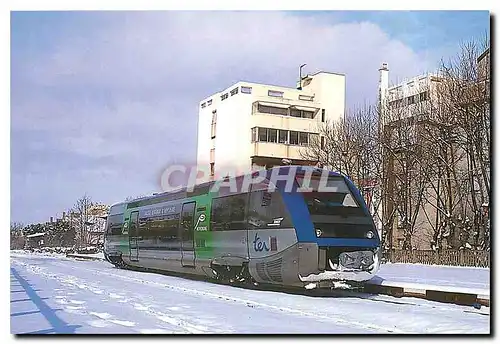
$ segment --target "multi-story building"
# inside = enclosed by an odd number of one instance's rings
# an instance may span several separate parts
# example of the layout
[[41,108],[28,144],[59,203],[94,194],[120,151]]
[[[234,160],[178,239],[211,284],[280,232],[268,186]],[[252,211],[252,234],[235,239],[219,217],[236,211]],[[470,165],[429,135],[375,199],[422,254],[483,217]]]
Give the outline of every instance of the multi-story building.
[[[456,206],[459,190],[454,188],[450,184],[446,186],[446,192],[441,191],[437,194],[437,189],[452,178],[463,188],[466,183],[470,183],[470,176],[466,174],[449,176],[445,175],[453,164],[456,169],[467,170],[470,158],[453,137],[453,131],[462,130],[460,124],[463,118],[455,118],[460,111],[449,112],[454,106],[465,109],[470,106],[489,102],[489,48],[477,60],[477,77],[469,80],[446,77],[446,75],[428,74],[418,76],[389,87],[389,70],[386,63],[380,69],[379,91],[380,119],[384,156],[384,196],[379,214],[390,234],[388,238],[390,246],[394,248],[401,247],[405,239],[405,231],[408,227],[407,221],[412,221],[418,230],[412,234],[412,246],[419,248],[431,248],[435,231],[443,222],[443,208],[439,212],[434,202],[441,202],[440,207],[452,208]],[[430,155],[442,160],[444,168],[443,176],[436,175],[432,180],[433,174],[429,173],[423,177],[421,169],[425,167],[428,151],[434,151]],[[429,142],[434,142],[432,135],[451,135],[439,145],[429,146]],[[487,135],[489,130],[482,131]],[[425,189],[420,188],[425,183]],[[420,146],[420,151],[415,147]]]
[[319,72],[302,78],[297,88],[261,84],[246,82],[239,82],[202,100],[199,105],[198,140],[197,162],[198,168],[207,171],[212,178],[230,169],[240,172],[247,172],[253,169],[282,165],[284,161],[293,164],[315,164],[316,162],[304,160],[300,151],[319,135],[319,129],[322,123],[343,118],[345,107],[345,75],[326,72]]
[[[386,223],[387,239],[386,245],[392,248],[401,248],[404,240],[406,220],[414,221],[408,218],[416,215],[413,209],[408,209],[408,204],[415,204],[414,200],[415,196],[409,191],[418,180],[415,175],[417,171],[411,174],[412,166],[412,157],[407,152],[418,140],[419,124],[424,123],[432,112],[431,108],[435,99],[441,78],[435,74],[426,74],[417,76],[398,84],[389,86],[389,70],[387,64],[383,64],[379,70],[380,74],[379,88],[380,114],[380,120],[383,145],[383,155],[385,177],[384,194],[378,216],[382,219],[382,223]],[[425,215],[434,217],[435,209],[430,208],[426,213],[417,211],[416,225],[421,230],[413,236],[412,244],[419,247],[421,242],[425,242],[428,238],[422,234],[422,223],[425,223]]]

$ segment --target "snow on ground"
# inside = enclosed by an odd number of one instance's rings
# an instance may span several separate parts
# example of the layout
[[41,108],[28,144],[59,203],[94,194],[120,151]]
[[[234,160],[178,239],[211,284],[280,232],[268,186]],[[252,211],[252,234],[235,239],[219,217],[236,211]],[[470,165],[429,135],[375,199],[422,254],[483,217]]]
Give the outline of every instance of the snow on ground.
[[121,270],[104,261],[82,261],[59,256],[37,255],[15,252],[11,256],[11,333],[259,333],[489,333],[489,307],[484,307],[479,310],[470,307],[438,303],[412,298],[398,298],[355,294],[359,296],[316,297],[270,291],[254,290],[219,285],[211,283],[149,273]]
[[81,258],[89,257],[103,260],[105,259],[104,256],[103,252],[98,252],[100,253],[90,254],[80,254],[74,253],[76,254],[69,254],[73,257],[83,257]]
[[389,281],[394,282],[418,283],[422,284],[449,287],[467,288],[471,290],[487,290],[489,295],[490,283],[490,269],[486,268],[464,267],[443,266],[416,264],[403,264],[396,263],[392,264],[382,264],[377,276]]

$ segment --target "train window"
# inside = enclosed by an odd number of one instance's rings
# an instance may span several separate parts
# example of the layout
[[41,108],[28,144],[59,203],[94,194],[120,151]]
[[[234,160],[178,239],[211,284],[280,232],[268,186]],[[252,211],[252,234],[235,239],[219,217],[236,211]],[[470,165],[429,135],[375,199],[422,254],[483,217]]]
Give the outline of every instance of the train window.
[[248,223],[251,227],[264,228],[288,228],[292,227],[290,217],[283,202],[281,194],[278,192],[268,192],[264,189],[259,191],[252,191],[250,194],[249,207],[247,217]]
[[106,234],[109,235],[120,235],[122,234],[123,214],[116,214],[108,217],[107,222],[107,227]]
[[213,231],[235,230],[242,229],[246,229],[245,212],[247,201],[247,193],[239,194],[216,198],[213,199],[211,213],[211,227]]
[[159,240],[164,249],[171,250],[180,250],[180,239],[178,230],[179,220],[179,214],[175,214],[177,215],[172,215],[168,216],[164,219],[162,223],[161,234]]
[[165,216],[153,217],[141,219],[141,225],[140,223],[142,241],[139,248],[146,249],[175,250],[180,250],[180,241],[178,232],[179,214],[173,214]]
[[320,176],[313,176],[310,180],[306,180],[302,177],[297,177],[297,181],[300,187],[307,189],[307,192],[303,192],[303,196],[311,215],[329,215],[352,216],[364,216],[364,211],[358,203],[343,178],[331,176],[326,180],[326,185],[327,189],[320,190],[323,183]]

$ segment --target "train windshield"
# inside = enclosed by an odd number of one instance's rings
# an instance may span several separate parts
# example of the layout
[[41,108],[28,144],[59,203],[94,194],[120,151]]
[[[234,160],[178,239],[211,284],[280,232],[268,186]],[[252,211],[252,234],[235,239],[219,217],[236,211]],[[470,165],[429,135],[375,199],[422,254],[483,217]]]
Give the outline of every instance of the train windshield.
[[311,215],[329,215],[352,216],[365,216],[364,211],[349,189],[346,183],[342,177],[329,176],[328,179],[322,180],[320,176],[313,176],[309,178],[301,176],[296,178],[307,206]]

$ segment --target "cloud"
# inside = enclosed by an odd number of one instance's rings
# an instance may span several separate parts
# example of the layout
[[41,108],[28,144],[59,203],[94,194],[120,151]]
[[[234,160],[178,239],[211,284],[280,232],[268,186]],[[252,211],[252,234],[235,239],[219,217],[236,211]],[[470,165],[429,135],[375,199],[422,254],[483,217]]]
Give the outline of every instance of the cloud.
[[[199,100],[240,80],[293,86],[296,82],[299,64],[307,63],[306,72],[312,73],[321,70],[346,73],[348,105],[376,100],[379,65],[388,61],[393,80],[423,72],[433,63],[399,41],[393,39],[376,25],[369,22],[334,23],[309,17],[277,12],[204,12],[188,12],[80,13],[83,19],[76,22],[90,24],[84,29],[69,26],[64,34],[58,34],[56,40],[35,55],[25,55],[21,49],[12,52],[12,124],[13,174],[32,174],[29,163],[42,149],[70,160],[83,172],[78,174],[82,185],[90,195],[96,194],[105,201],[160,188],[158,177],[167,163],[174,160],[195,161],[198,106]],[[54,163],[38,158],[37,174],[29,178],[44,178],[45,185],[69,185],[74,182],[75,172],[62,165],[56,181],[50,173]],[[12,194],[37,192],[36,188],[28,190],[26,184],[13,182]],[[60,202],[40,204],[30,201],[30,207],[45,206],[47,218]],[[13,203],[13,217],[22,216],[20,212]],[[79,194],[64,195],[65,199],[77,199]],[[125,172],[128,176],[126,181],[115,177]]]

